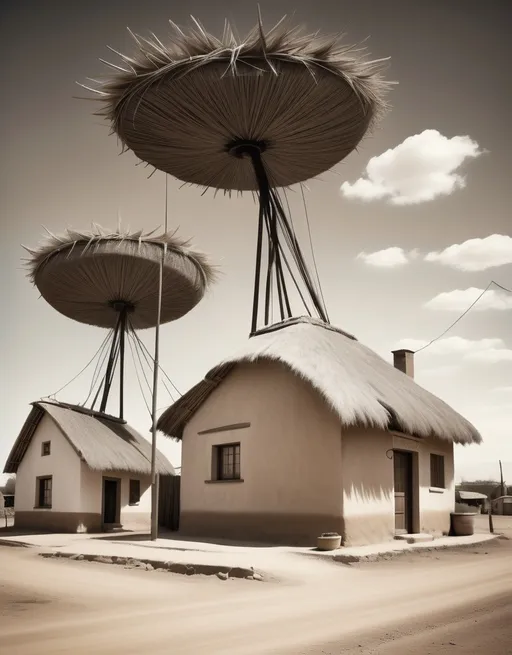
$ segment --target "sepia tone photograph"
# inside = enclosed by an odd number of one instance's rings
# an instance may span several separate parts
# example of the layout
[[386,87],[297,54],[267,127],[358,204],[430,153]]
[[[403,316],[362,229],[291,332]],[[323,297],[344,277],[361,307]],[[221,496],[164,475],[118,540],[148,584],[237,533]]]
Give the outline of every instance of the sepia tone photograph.
[[0,433],[0,655],[197,655],[512,655],[512,163],[509,128],[512,5],[498,0],[356,0],[231,0],[125,1],[3,0],[0,7],[2,151],[0,157],[1,282]]

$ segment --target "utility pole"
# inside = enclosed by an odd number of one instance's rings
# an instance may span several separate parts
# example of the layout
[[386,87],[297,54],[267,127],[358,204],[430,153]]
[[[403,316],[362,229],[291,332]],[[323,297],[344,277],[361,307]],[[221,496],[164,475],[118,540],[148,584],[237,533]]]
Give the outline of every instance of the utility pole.
[[158,508],[159,494],[159,477],[157,471],[156,464],[157,450],[156,446],[157,438],[157,397],[158,383],[159,361],[159,340],[161,315],[163,277],[163,268],[165,251],[163,248],[159,271],[157,317],[155,329],[155,342],[152,397],[152,421],[151,476],[151,540],[154,541],[158,538],[158,520],[159,512]]

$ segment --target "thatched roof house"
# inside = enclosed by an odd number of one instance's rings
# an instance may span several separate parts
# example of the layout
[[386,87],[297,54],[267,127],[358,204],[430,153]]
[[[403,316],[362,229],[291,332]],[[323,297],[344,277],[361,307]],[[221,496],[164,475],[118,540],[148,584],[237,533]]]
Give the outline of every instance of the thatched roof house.
[[208,372],[204,378],[163,413],[158,424],[159,430],[176,439],[182,439],[184,427],[201,405],[239,363],[266,360],[280,362],[313,387],[336,413],[343,427],[370,427],[386,429],[391,427],[418,437],[433,437],[464,444],[481,442],[481,435],[469,422],[444,402],[418,385],[410,376],[404,374],[348,333],[310,318],[301,317],[283,322],[262,330],[249,340],[243,349]]
[[[50,417],[78,456],[93,471],[114,471],[150,475],[151,471],[151,444],[124,421],[77,406],[46,401],[32,403],[32,409],[24,424],[20,433],[12,448],[4,469],[4,473],[17,473],[20,464],[42,419],[46,414]],[[157,473],[174,475],[174,469],[168,460],[161,453],[157,453]]]
[[[454,506],[453,444],[480,443],[481,435],[465,418],[413,381],[413,352],[396,351],[394,367],[349,334],[311,318],[297,318],[268,327],[252,336],[241,351],[217,365],[196,385],[162,414],[157,427],[168,436],[182,441],[181,511],[180,529],[191,534],[236,537],[311,544],[322,531],[339,531],[347,545],[386,541],[397,533],[426,532],[437,534],[449,531],[450,513]],[[244,482],[237,485],[216,485],[220,482]]]
[[[32,408],[8,457],[4,472],[17,474],[15,505],[17,527],[58,531],[88,531],[120,526],[133,529],[144,529],[149,525],[150,500],[151,444],[124,421],[77,406],[48,401],[32,402]],[[175,475],[174,468],[164,455],[157,451],[157,472],[162,475]]]

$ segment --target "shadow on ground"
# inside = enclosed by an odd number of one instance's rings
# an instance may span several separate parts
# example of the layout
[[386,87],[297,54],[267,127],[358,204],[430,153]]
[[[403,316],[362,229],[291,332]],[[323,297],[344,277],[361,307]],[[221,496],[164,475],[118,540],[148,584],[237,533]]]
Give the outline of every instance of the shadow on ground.
[[[277,548],[276,544],[260,542],[242,541],[236,541],[225,539],[217,539],[193,537],[175,532],[165,530],[161,530],[158,535],[158,539],[173,542],[205,543],[213,545],[239,547],[264,548]],[[98,540],[103,540],[113,542],[120,542],[127,541],[131,542],[140,541],[150,541],[151,537],[149,533],[132,533],[125,531],[99,535],[91,538]]]

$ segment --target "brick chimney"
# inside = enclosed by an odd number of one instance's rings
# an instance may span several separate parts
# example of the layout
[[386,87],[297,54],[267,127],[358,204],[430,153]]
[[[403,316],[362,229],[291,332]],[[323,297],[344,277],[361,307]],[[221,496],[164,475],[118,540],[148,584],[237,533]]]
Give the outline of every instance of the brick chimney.
[[392,352],[394,360],[394,367],[414,379],[414,351],[406,349],[399,349]]

